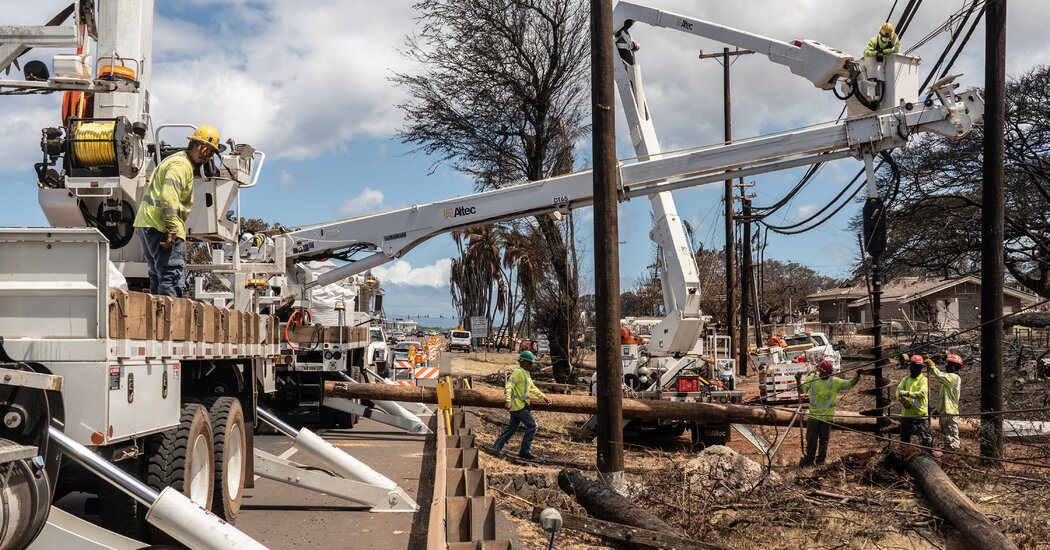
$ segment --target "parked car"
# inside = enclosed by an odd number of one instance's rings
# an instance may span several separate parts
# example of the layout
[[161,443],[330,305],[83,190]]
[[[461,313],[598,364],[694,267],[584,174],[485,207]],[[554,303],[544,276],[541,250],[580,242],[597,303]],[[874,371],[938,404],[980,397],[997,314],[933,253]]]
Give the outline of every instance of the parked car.
[[468,352],[473,350],[471,339],[471,334],[469,331],[457,330],[452,330],[450,334],[448,342],[448,350],[451,351],[462,350]]

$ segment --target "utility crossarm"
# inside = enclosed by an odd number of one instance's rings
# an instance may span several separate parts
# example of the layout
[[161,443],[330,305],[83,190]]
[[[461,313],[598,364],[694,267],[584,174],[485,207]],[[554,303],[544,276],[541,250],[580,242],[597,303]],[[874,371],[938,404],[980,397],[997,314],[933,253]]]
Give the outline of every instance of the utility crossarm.
[[[905,145],[911,133],[931,132],[954,137],[964,136],[983,115],[983,101],[974,89],[955,94],[953,82],[945,81],[933,92],[939,100],[879,112],[850,118],[803,130],[716,146],[621,166],[619,170],[619,187],[622,200],[722,181],[726,170],[737,170],[736,176],[743,177],[848,157],[863,159],[869,164],[873,154]],[[395,259],[429,238],[456,230],[529,216],[568,211],[593,204],[591,171],[582,172],[513,186],[289,232],[275,237],[286,241],[288,261],[328,254],[358,246],[375,250],[373,254],[330,271],[305,284],[305,288],[332,283]]]
[[681,31],[727,44],[751,50],[768,57],[772,62],[787,66],[793,73],[809,80],[818,88],[829,90],[834,87],[838,79],[850,77],[855,70],[853,57],[841,51],[812,40],[796,40],[790,43],[706,21],[646,6],[621,1],[615,6],[613,14],[613,27],[616,31],[617,45],[624,56],[624,45],[630,46],[629,51],[637,50],[628,33],[631,26],[637,22]]

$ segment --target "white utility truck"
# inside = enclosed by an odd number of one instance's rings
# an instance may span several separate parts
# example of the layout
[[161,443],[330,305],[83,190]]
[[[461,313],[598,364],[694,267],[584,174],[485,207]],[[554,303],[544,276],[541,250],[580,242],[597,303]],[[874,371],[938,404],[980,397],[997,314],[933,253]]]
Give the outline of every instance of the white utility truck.
[[[214,516],[196,513],[197,505],[165,485],[173,485],[225,515],[255,474],[289,479],[385,510],[413,510],[416,505],[394,484],[305,430],[297,431],[255,404],[277,388],[273,362],[280,355],[276,314],[307,306],[311,291],[391,261],[431,237],[460,229],[527,216],[554,215],[593,204],[591,171],[587,171],[279,234],[244,235],[237,225],[236,193],[256,184],[263,155],[246,145],[229,142],[229,153],[195,179],[195,208],[187,224],[193,240],[214,243],[209,263],[192,267],[211,271],[227,289],[223,307],[114,289],[110,261],[131,281],[146,276],[141,251],[130,224],[153,164],[168,152],[149,113],[152,7],[150,0],[102,0],[98,3],[98,63],[85,53],[59,54],[54,77],[36,71],[32,80],[0,80],[0,90],[66,91],[67,117],[61,126],[43,130],[44,159],[38,166],[40,201],[54,229],[10,229],[0,234],[0,333],[7,356],[0,355],[0,406],[4,415],[0,459],[24,474],[13,481],[27,543],[43,525],[56,485],[117,495],[99,500],[111,522],[138,529],[146,520],[193,548],[260,547]],[[850,157],[864,161],[871,190],[875,189],[873,156],[906,144],[910,134],[929,131],[960,138],[983,116],[983,102],[974,90],[958,91],[950,78],[936,82],[927,101],[917,100],[917,58],[893,54],[877,65],[811,41],[782,42],[637,5],[621,2],[616,8],[617,41],[625,73],[617,78],[639,160],[619,168],[621,200],[650,197],[658,225],[651,235],[664,251],[662,282],[667,316],[655,329],[647,347],[649,365],[656,367],[655,390],[664,392],[669,380],[708,363],[696,270],[670,191],[723,181],[727,170],[741,177]],[[848,86],[850,117],[789,132],[674,154],[659,151],[628,30],[636,22],[674,28],[758,51],[824,89]],[[54,24],[30,29],[0,27],[0,69],[30,48],[83,48],[94,27],[94,2],[83,0],[72,5],[73,25]],[[250,449],[251,427],[259,418],[278,427],[341,476],[329,483]],[[308,278],[303,261],[335,256],[349,262]],[[103,477],[105,482],[62,464],[62,456]],[[48,547],[89,548],[85,543],[48,539]],[[391,422],[411,420],[393,409]],[[353,413],[360,405],[346,402],[341,410]]]

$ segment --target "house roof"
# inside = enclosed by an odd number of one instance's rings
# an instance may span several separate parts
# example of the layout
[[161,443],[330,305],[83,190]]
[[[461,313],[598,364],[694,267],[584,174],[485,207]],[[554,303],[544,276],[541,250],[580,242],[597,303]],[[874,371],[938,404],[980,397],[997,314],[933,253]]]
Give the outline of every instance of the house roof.
[[[907,303],[955,286],[962,283],[972,283],[980,286],[981,282],[979,277],[971,275],[955,279],[933,279],[918,277],[903,277],[892,279],[883,285],[882,301]],[[807,296],[807,300],[814,302],[845,299],[850,307],[862,306],[868,304],[868,298],[866,285],[860,284],[849,287],[828,290]],[[1004,294],[1017,298],[1023,302],[1033,303],[1039,299],[1036,295],[1009,287],[1004,287]]]

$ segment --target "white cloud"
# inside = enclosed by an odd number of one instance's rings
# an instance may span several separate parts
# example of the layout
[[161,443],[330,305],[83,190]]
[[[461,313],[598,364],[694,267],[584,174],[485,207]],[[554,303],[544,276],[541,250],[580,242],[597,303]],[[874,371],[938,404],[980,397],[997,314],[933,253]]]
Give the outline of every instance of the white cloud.
[[821,206],[815,203],[809,203],[801,205],[797,209],[797,219],[800,220],[809,217]]
[[306,184],[310,182],[310,176],[309,172],[302,170],[291,172],[284,169],[278,169],[278,187],[283,190],[291,190]]
[[421,286],[448,289],[450,276],[451,258],[443,258],[438,260],[433,264],[416,268],[412,267],[410,263],[404,260],[397,260],[388,267],[377,267],[372,270],[382,285],[388,284],[414,286]]
[[344,200],[339,210],[342,215],[351,216],[369,214],[390,210],[390,207],[384,203],[384,193],[366,186],[356,197]]

